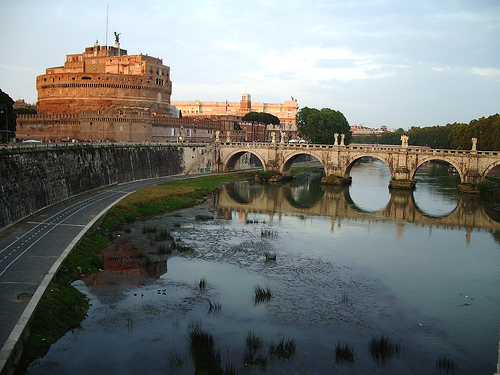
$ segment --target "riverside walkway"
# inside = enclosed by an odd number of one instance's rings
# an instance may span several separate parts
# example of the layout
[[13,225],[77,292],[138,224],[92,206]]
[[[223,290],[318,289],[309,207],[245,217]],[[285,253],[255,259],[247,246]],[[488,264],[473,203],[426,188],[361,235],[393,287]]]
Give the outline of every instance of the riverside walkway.
[[13,373],[21,351],[21,343],[28,334],[27,325],[36,306],[47,286],[59,268],[64,259],[87,230],[92,227],[107,210],[117,202],[129,194],[145,187],[155,185],[169,180],[186,178],[185,174],[137,181],[105,188],[84,195],[46,209],[19,224],[0,232],[0,341],[2,348],[0,352],[0,375]]

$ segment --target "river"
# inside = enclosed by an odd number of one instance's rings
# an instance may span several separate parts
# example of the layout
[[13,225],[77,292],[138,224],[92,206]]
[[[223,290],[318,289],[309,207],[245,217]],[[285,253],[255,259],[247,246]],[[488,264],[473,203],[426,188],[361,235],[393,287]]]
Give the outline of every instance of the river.
[[[492,374],[496,371],[500,328],[500,206],[498,202],[458,195],[458,177],[448,175],[447,166],[429,163],[421,167],[417,175],[417,189],[413,192],[389,192],[390,171],[381,161],[366,159],[351,170],[352,185],[343,189],[321,187],[318,174],[303,175],[288,183],[263,185],[248,180],[225,186],[216,195],[200,206],[131,225],[125,232],[117,233],[116,247],[107,254],[104,272],[74,284],[91,298],[89,314],[78,329],[69,332],[49,349],[48,353],[29,367],[27,374],[190,374],[199,373],[288,374]],[[143,255],[159,250],[165,252],[174,242],[177,250],[171,255]]]

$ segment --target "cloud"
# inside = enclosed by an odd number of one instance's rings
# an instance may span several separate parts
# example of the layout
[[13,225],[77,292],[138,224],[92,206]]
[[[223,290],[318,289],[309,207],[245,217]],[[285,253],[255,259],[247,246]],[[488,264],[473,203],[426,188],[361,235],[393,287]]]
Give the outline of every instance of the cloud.
[[500,69],[496,68],[489,67],[487,68],[482,68],[474,67],[470,69],[472,73],[477,75],[495,78],[500,78]]
[[345,48],[330,48],[306,47],[285,52],[281,52],[273,49],[260,60],[261,65],[264,70],[266,78],[273,77],[278,77],[311,83],[316,83],[334,80],[338,80],[344,82],[356,80],[371,79],[390,76],[395,74],[395,68],[375,61],[377,57],[366,55],[358,55]]

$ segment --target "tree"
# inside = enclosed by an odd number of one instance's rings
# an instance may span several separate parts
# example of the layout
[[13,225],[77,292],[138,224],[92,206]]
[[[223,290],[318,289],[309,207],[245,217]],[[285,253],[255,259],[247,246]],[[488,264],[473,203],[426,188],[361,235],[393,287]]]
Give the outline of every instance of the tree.
[[344,143],[347,144],[352,140],[352,133],[348,122],[343,114],[339,111],[328,108],[324,108],[320,110],[314,108],[304,107],[297,113],[297,125],[300,136],[307,139],[313,143],[320,144],[333,144],[335,140],[334,134],[339,134],[339,142],[340,140],[340,133],[345,135]]
[[401,137],[402,135],[406,135],[406,132],[401,128],[400,128],[395,131],[397,132],[386,132],[382,133],[379,140],[380,144],[400,145],[401,143]]
[[0,137],[2,142],[5,143],[11,138],[15,137],[16,123],[16,115],[13,109],[14,100],[7,94],[0,89]]
[[279,118],[271,114],[263,112],[249,112],[243,116],[242,121],[250,122],[254,122],[268,124],[278,125],[281,123],[280,122]]
[[37,114],[37,110],[33,108],[18,108],[13,110],[16,115],[32,115]]

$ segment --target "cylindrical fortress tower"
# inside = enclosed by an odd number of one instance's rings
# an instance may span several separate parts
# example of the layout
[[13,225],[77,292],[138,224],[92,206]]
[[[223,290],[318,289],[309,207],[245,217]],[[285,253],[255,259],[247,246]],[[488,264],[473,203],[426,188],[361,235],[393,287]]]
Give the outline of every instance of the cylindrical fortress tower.
[[128,55],[126,50],[108,46],[101,47],[97,44],[92,47],[88,47],[83,54],[67,55],[64,67],[48,68],[45,75],[38,76],[36,84],[38,95],[37,107],[40,114],[74,114],[89,110],[125,109],[130,110],[148,110],[170,117],[170,101],[172,90],[172,84],[170,80],[170,68],[164,65],[161,59],[145,55]]

